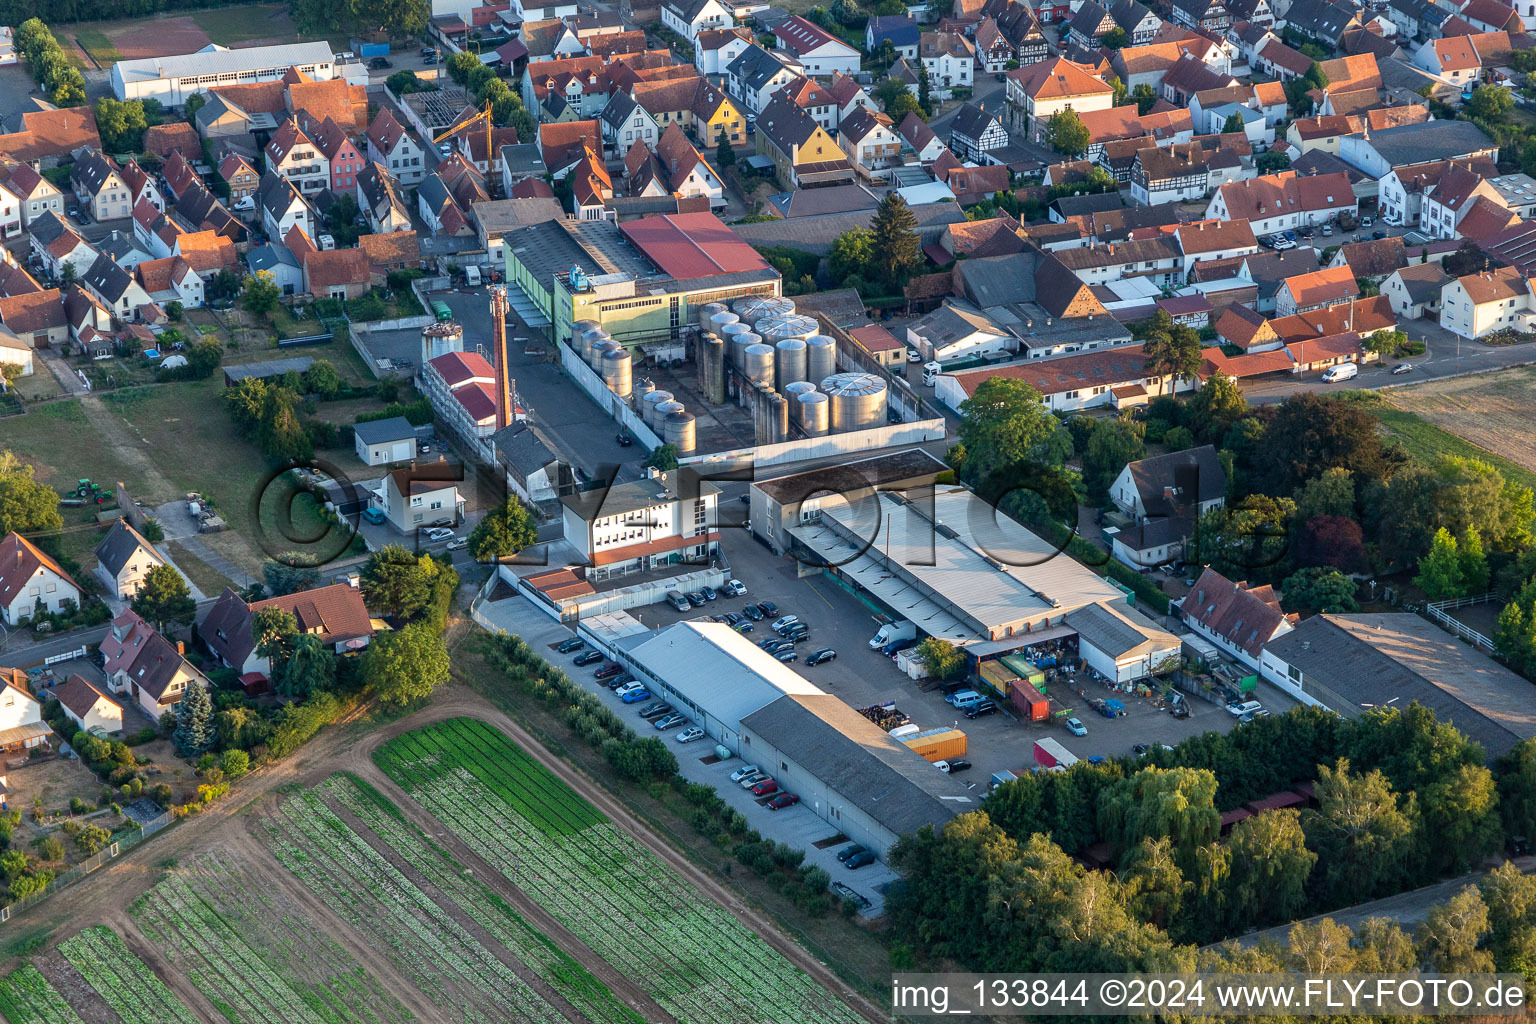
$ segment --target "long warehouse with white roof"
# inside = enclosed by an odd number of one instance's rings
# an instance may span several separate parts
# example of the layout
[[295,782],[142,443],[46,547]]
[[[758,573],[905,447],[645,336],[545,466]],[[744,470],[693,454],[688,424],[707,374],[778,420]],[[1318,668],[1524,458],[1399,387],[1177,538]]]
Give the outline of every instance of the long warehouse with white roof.
[[168,107],[182,107],[191,95],[219,86],[280,80],[291,67],[318,81],[334,78],[334,55],[325,41],[230,49],[212,44],[194,53],[180,55],[117,61],[111,69],[111,85],[117,101],[155,99]]

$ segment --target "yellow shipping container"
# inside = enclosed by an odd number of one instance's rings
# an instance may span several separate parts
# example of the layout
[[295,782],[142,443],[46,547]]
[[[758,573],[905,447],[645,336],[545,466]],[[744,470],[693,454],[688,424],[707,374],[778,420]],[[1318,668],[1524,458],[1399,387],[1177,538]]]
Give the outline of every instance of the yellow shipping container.
[[967,752],[967,738],[963,731],[953,728],[931,730],[902,740],[904,744],[931,762],[962,756]]

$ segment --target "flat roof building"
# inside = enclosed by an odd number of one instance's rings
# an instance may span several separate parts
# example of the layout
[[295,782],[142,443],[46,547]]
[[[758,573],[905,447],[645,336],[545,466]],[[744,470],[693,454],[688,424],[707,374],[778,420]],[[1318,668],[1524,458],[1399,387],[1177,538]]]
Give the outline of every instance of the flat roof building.
[[191,54],[117,61],[110,72],[111,87],[118,102],[153,98],[168,107],[181,107],[192,94],[206,92],[213,86],[279,81],[291,67],[318,81],[334,78],[333,54],[328,43],[322,41],[231,49],[212,44]]

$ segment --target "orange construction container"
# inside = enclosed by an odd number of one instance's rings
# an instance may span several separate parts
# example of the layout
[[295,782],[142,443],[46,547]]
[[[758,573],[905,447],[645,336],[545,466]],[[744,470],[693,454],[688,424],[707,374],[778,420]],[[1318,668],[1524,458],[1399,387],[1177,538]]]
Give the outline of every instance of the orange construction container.
[[1032,685],[1022,679],[1014,679],[1010,686],[1009,695],[1012,704],[1021,717],[1029,721],[1040,721],[1049,717],[1049,700]]
[[902,740],[904,744],[931,762],[962,756],[967,752],[967,738],[962,730],[951,728],[930,730]]

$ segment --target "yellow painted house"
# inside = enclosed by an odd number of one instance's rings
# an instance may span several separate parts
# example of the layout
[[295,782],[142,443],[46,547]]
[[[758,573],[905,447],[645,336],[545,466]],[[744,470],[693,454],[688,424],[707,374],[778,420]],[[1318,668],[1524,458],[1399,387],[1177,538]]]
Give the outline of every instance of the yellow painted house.
[[658,134],[674,123],[693,134],[702,148],[717,147],[723,135],[734,145],[740,145],[745,139],[744,117],[731,100],[704,77],[695,76],[669,80],[636,82],[629,91],[636,103],[648,112],[658,125]]
[[854,182],[855,174],[847,155],[830,134],[808,114],[781,94],[773,99],[758,118],[756,137],[756,153],[773,159],[779,184],[788,191],[802,187]]

